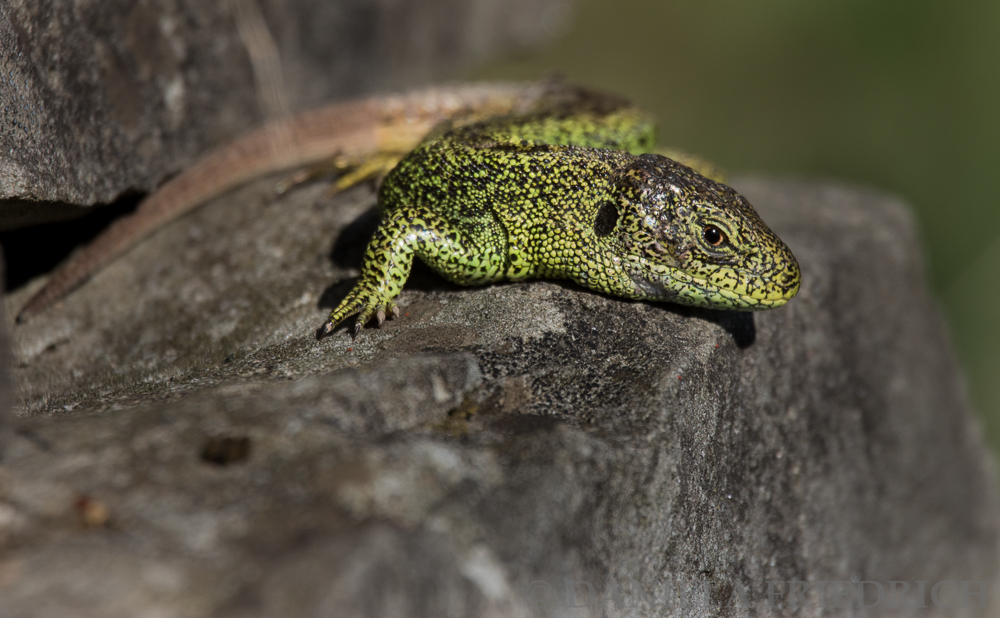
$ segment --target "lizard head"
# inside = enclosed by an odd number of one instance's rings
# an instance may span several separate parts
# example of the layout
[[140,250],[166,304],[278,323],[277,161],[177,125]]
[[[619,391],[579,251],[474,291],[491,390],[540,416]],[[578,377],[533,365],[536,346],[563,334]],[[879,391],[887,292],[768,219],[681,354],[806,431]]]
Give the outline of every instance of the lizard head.
[[727,186],[704,177],[688,167],[660,155],[647,154],[636,157],[621,173],[617,188],[617,203],[607,203],[599,209],[595,223],[595,233],[609,241],[632,281],[635,291],[643,298],[718,309],[760,310],[782,306],[797,293],[800,283],[800,267],[788,247],[769,229],[746,199]]

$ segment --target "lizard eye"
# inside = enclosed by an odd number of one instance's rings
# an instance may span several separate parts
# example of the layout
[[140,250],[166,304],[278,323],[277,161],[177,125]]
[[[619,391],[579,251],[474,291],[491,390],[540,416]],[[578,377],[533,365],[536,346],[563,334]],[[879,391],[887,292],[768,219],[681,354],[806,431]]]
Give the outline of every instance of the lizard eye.
[[713,247],[717,247],[724,243],[726,239],[725,234],[717,227],[713,225],[708,225],[703,230],[703,237],[706,242]]

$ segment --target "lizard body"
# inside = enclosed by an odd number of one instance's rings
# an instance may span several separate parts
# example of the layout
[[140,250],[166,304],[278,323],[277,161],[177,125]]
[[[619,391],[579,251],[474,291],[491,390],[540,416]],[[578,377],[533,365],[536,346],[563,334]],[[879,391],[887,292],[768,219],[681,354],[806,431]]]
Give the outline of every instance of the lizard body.
[[781,306],[798,291],[800,274],[794,257],[737,192],[675,161],[649,152],[656,142],[653,119],[624,100],[562,85],[553,87],[542,84],[449,87],[335,105],[268,125],[207,156],[145,200],[133,215],[121,219],[61,267],[19,314],[19,321],[42,310],[150,232],[210,198],[259,175],[339,156],[357,160],[389,152],[377,165],[394,166],[379,189],[380,224],[367,250],[360,280],[325,322],[324,335],[350,316],[359,315],[350,333],[354,338],[369,319],[399,314],[395,304],[416,255],[455,284],[478,285],[506,279],[565,278],[595,290],[622,297],[727,309],[753,310]]

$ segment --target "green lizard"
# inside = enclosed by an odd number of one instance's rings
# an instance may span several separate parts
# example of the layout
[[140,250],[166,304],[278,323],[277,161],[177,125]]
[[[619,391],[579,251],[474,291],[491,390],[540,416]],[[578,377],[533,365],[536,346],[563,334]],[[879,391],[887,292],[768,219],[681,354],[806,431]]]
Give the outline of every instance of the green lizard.
[[749,203],[734,190],[664,156],[648,153],[655,145],[655,127],[649,116],[621,99],[565,87],[540,99],[530,111],[440,126],[389,172],[379,191],[380,224],[367,249],[359,282],[330,315],[322,333],[329,334],[348,317],[358,316],[350,333],[353,339],[373,316],[380,327],[387,315],[399,316],[395,301],[409,275],[414,254],[451,282],[467,286],[532,278],[570,279],[581,285],[614,296],[722,309],[753,310],[780,307],[795,295],[800,285],[800,268],[788,247],[765,225]]
[[[349,316],[358,315],[350,334],[354,338],[372,317],[381,325],[387,315],[399,315],[395,301],[408,277],[415,254],[455,284],[471,285],[539,277],[569,279],[594,290],[621,297],[726,309],[751,310],[780,307],[797,293],[801,273],[791,252],[764,224],[747,201],[731,189],[670,158],[651,153],[656,137],[651,117],[623,100],[564,85],[489,84],[435,88],[399,96],[378,97],[334,105],[273,122],[211,153],[144,200],[133,214],[120,219],[60,267],[18,315],[19,322],[42,311],[148,234],[221,192],[268,172],[336,158],[350,172],[338,181],[339,188],[388,171],[379,192],[380,224],[368,248],[359,283],[332,312],[322,331],[327,335]],[[683,158],[711,177],[715,171],[701,161]]]

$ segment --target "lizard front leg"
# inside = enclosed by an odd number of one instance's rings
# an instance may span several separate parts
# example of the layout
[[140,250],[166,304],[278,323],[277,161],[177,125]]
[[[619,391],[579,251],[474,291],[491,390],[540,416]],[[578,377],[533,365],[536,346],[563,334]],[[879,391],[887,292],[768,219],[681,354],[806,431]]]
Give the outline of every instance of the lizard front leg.
[[350,332],[353,340],[370,319],[375,317],[380,327],[388,314],[398,318],[399,311],[395,301],[411,271],[414,254],[450,281],[463,285],[483,284],[503,279],[506,255],[504,235],[494,219],[480,223],[475,230],[464,230],[424,207],[397,209],[387,214],[376,231],[366,251],[360,279],[345,299],[333,310],[322,331],[322,336],[329,335],[342,322],[353,315],[358,316]]

